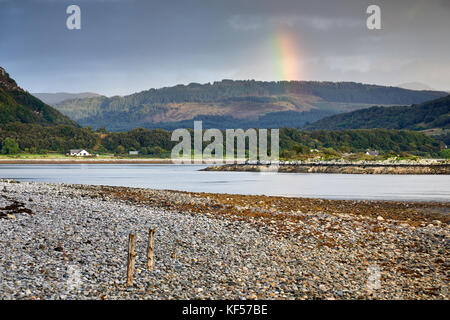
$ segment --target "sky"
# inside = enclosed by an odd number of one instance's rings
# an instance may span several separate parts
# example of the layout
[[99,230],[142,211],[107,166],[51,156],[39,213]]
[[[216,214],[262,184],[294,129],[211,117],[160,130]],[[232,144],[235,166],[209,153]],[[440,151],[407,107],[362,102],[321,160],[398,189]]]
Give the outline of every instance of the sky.
[[[0,0],[0,65],[28,92],[95,92],[109,96],[130,94],[144,90],[194,82],[205,83],[224,79],[277,81],[284,80],[351,81],[393,86],[409,82],[420,82],[438,90],[450,90],[450,0],[317,0],[313,1],[293,0],[160,0]],[[77,4],[81,10],[81,30],[69,30],[66,26],[67,6]],[[381,10],[381,30],[369,30],[365,23],[369,16],[366,12],[368,5],[378,5]]]

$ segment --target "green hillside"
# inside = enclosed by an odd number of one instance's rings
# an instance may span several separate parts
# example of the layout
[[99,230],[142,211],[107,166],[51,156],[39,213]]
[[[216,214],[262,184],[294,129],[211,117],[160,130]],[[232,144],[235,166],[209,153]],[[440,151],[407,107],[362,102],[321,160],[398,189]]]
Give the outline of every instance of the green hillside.
[[381,107],[377,106],[366,109],[331,116],[320,120],[307,126],[306,129],[311,130],[323,129],[328,130],[372,128],[403,129],[416,130],[425,130],[437,128],[444,129],[450,129],[450,95],[440,98],[417,105],[405,106]]
[[11,78],[9,76],[3,68],[0,68],[0,125],[4,125],[11,122],[31,123],[45,125],[52,125],[63,124],[75,126],[79,125],[52,107],[47,105],[24,90],[17,86],[16,82]]

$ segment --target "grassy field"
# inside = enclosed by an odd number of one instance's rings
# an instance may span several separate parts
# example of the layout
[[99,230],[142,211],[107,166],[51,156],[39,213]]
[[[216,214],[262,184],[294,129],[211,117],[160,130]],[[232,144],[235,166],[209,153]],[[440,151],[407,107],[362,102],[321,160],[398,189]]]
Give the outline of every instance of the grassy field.
[[57,159],[66,158],[68,157],[64,154],[58,154],[54,153],[56,154],[24,154],[4,155],[0,155],[0,159]]
[[68,156],[64,154],[54,153],[50,153],[48,154],[26,154],[4,155],[0,154],[0,159],[83,159],[87,160],[92,159],[164,159],[164,157],[148,156],[132,156],[124,155],[116,156],[112,154],[99,155],[90,157],[78,157]]

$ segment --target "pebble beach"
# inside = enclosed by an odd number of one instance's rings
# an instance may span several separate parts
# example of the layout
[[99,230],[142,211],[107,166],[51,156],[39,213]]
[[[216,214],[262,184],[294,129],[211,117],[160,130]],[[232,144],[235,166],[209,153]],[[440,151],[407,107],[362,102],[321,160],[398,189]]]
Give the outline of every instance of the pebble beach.
[[[449,262],[450,229],[449,224],[450,203],[418,202],[355,201],[197,193],[117,187],[8,181],[0,181],[0,299],[445,299],[449,299]],[[136,262],[133,286],[126,286],[127,240],[130,232],[136,235]],[[149,272],[146,266],[147,235],[149,229],[155,229],[155,267]]]

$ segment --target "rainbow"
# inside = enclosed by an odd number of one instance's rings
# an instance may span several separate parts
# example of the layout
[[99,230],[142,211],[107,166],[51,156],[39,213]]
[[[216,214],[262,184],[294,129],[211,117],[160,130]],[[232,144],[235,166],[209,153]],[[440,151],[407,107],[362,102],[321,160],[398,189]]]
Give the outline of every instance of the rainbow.
[[279,80],[301,80],[300,54],[297,49],[297,45],[298,39],[286,30],[282,29],[278,29],[275,33],[273,42],[274,54],[275,65]]

